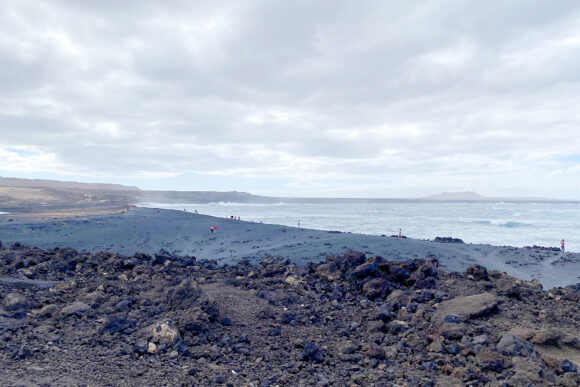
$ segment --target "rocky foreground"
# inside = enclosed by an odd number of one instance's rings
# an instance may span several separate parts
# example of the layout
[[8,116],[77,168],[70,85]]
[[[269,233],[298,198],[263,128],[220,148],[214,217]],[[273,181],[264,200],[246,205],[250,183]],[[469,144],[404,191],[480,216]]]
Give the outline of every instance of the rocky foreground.
[[448,273],[439,269],[435,260],[393,262],[352,252],[300,267],[282,259],[269,257],[255,266],[244,260],[234,265],[219,266],[213,261],[174,256],[162,251],[152,256],[138,253],[130,257],[106,253],[80,253],[71,249],[33,250],[16,243],[0,249],[0,360],[2,367],[0,385],[180,385],[281,386],[285,385],[350,386],[482,385],[499,386],[559,385],[576,387],[580,382],[580,285],[544,291],[538,282],[520,281],[503,273],[472,265],[465,273]]

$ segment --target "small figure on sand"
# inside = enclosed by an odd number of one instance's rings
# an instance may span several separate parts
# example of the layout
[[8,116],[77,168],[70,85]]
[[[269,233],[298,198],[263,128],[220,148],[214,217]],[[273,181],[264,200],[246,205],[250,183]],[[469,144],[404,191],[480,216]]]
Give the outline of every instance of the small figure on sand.
[[298,220],[297,223],[298,228],[300,228],[300,220]]
[[401,239],[402,237],[402,232],[401,228],[399,229],[398,238]]
[[565,250],[565,242],[563,238],[561,241],[561,251],[564,252]]
[[195,213],[196,214],[198,214],[198,210],[196,208]]
[[216,226],[210,226],[210,232],[213,233],[217,233],[217,231],[218,227]]

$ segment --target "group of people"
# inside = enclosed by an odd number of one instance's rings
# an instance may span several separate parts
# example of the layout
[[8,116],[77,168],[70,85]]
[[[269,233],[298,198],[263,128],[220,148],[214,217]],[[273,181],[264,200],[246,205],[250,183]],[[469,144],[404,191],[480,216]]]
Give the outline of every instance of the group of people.
[[231,217],[230,215],[230,219],[237,220],[241,220],[240,216],[236,216],[238,217],[232,215]]

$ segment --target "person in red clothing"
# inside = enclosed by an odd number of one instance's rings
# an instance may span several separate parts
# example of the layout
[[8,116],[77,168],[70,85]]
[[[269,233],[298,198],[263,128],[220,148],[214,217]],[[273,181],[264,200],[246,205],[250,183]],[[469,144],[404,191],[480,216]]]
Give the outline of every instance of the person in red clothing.
[[564,252],[565,250],[565,242],[563,238],[561,241],[561,251]]

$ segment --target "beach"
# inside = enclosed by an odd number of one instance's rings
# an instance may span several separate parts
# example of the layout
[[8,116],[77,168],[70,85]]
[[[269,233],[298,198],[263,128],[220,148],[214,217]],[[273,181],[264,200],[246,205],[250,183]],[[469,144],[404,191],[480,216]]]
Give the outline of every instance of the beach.
[[[106,251],[130,256],[137,252],[152,254],[164,250],[173,255],[194,256],[199,259],[212,259],[221,264],[234,264],[244,259],[255,263],[267,256],[277,256],[286,258],[299,265],[321,261],[328,255],[338,255],[350,250],[363,252],[369,256],[377,255],[389,260],[401,261],[420,258],[437,259],[441,268],[450,271],[463,271],[471,265],[478,264],[493,270],[499,270],[524,280],[537,279],[547,289],[558,286],[565,286],[580,282],[580,254],[536,248],[521,248],[459,243],[444,243],[408,238],[401,238],[300,228],[214,217],[182,211],[132,207],[128,211],[120,213],[49,219],[25,217],[8,222],[9,215],[0,215],[0,240],[5,244],[16,242],[45,249],[60,247],[71,247],[78,250],[91,252]],[[217,232],[212,233],[209,227],[217,227]]]

